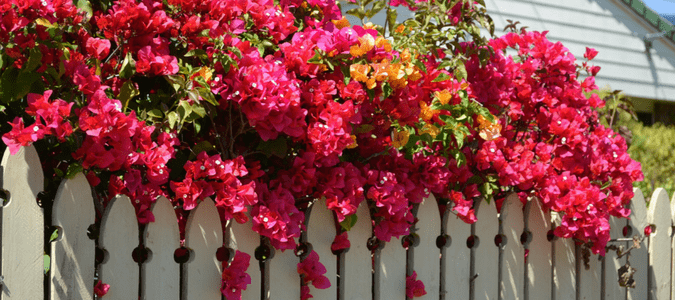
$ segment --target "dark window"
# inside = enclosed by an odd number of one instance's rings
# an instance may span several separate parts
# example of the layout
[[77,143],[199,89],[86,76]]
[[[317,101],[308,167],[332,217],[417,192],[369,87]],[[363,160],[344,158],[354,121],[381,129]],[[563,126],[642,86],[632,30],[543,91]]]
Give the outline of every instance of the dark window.
[[645,125],[649,126],[652,125],[653,125],[653,117],[652,113],[648,112],[638,112],[636,113],[639,121]]

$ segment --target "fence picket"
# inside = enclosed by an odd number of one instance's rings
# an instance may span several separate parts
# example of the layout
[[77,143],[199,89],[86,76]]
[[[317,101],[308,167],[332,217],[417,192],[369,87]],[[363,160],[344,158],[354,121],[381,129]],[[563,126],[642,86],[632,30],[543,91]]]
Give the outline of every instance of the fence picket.
[[277,297],[284,297],[284,299],[295,300],[300,299],[300,278],[297,272],[297,266],[299,259],[292,250],[283,251],[275,250],[274,256],[269,260],[270,288],[269,295],[272,297],[269,299],[277,299]]
[[436,246],[436,241],[441,232],[441,219],[436,198],[432,195],[425,199],[419,206],[417,214],[419,221],[415,224],[416,232],[419,236],[419,244],[413,248],[413,262],[414,270],[417,271],[417,279],[424,283],[427,294],[418,298],[421,300],[432,299],[439,299],[440,285],[440,249]]
[[372,291],[372,274],[371,261],[371,252],[367,246],[368,240],[372,235],[372,226],[367,204],[364,200],[359,206],[356,213],[357,219],[356,225],[348,232],[350,243],[350,248],[344,255],[344,275],[340,277],[344,279],[344,300],[354,300],[371,299]]
[[553,295],[555,300],[572,300],[576,299],[576,258],[574,242],[570,239],[558,238],[556,237],[553,244],[554,248],[554,271],[553,276],[554,280]]
[[406,293],[406,250],[402,245],[401,239],[392,239],[380,250],[379,257],[379,263],[375,267],[375,278],[376,300],[405,299]]
[[[621,300],[626,299],[626,288],[620,286],[618,282],[619,279],[618,274],[618,270],[625,264],[626,258],[625,257],[618,258],[616,251],[609,250],[604,257],[605,273],[605,299],[612,299]],[[610,238],[612,239],[623,238],[622,230],[627,224],[627,219],[620,219],[612,216],[609,221],[610,223]],[[622,245],[626,248],[629,244],[625,242],[615,243],[610,242],[608,245]]]
[[251,278],[251,283],[246,289],[242,291],[242,299],[261,299],[261,284],[262,286],[261,273],[259,263],[254,257],[255,250],[260,244],[260,236],[252,230],[252,224],[250,220],[244,224],[240,224],[233,220],[231,220],[229,230],[229,245],[232,249],[241,251],[250,255],[250,264],[247,272]]
[[[633,248],[627,258],[631,266],[636,269],[633,279],[635,280],[635,288],[628,289],[627,294],[627,300],[641,300],[648,299],[648,270],[649,258],[647,245],[647,241],[643,240],[640,244],[640,248]],[[634,191],[635,194],[630,204],[631,214],[629,221],[630,230],[627,235],[628,238],[635,236],[644,237],[644,229],[647,225],[647,218],[646,203],[643,194],[639,189],[635,188]]]
[[474,273],[471,275],[474,283],[473,288],[475,300],[492,299],[498,299],[498,289],[499,281],[498,277],[499,255],[499,248],[494,244],[495,238],[499,232],[499,222],[496,207],[494,201],[490,201],[489,205],[485,200],[480,200],[476,214],[478,221],[474,223],[476,240],[475,240],[473,257],[471,260],[474,265]]
[[223,245],[223,233],[220,221],[220,218],[214,203],[210,198],[206,198],[190,213],[186,224],[185,237],[185,246],[191,250],[189,261],[184,265],[184,279],[183,298],[188,300],[195,299],[205,300],[210,299],[221,299],[220,287],[220,283],[222,268],[221,262],[217,260],[216,255],[217,249]]
[[580,272],[578,281],[580,300],[591,300],[600,299],[602,293],[601,288],[602,280],[601,275],[602,267],[599,255],[591,254],[588,263],[591,268],[586,269],[583,259],[583,254],[577,257],[578,270]]
[[106,295],[109,299],[137,299],[139,296],[139,268],[137,263],[133,261],[132,254],[133,250],[138,246],[138,237],[139,231],[135,211],[130,199],[124,195],[117,195],[109,204],[103,216],[101,224],[101,233],[99,239],[99,246],[103,248],[107,253],[105,261],[100,266],[99,271],[100,275],[99,277],[102,282],[110,285],[110,289]]
[[648,222],[654,226],[654,230],[649,237],[649,265],[650,299],[665,299],[670,297],[670,264],[665,262],[671,262],[670,236],[671,232],[671,215],[669,207],[669,198],[665,189],[661,188],[657,188],[652,196],[647,214]]
[[53,204],[52,222],[58,229],[59,238],[53,242],[51,252],[51,260],[50,291],[52,300],[63,299],[92,299],[95,266],[95,241],[89,238],[87,234],[88,226],[95,222],[95,209],[90,187],[84,175],[80,173],[75,178],[63,180],[60,185]]
[[528,252],[526,268],[527,268],[527,276],[526,280],[527,290],[527,299],[550,299],[552,296],[552,262],[553,264],[552,250],[553,244],[548,239],[548,233],[551,228],[550,215],[547,209],[542,209],[541,202],[537,199],[530,200],[526,209],[527,227],[531,239],[527,245]]
[[[0,275],[4,276],[3,284],[5,288],[0,295],[1,299],[39,299],[44,297],[43,276],[43,256],[44,242],[43,237],[44,227],[43,212],[36,202],[37,195],[43,189],[44,179],[40,161],[36,151],[33,147],[22,147],[17,154],[10,155],[8,148],[5,152],[2,161],[2,187],[9,192],[9,201],[2,209],[2,223],[0,223],[2,232],[2,268]],[[32,282],[36,284],[25,285]]]
[[470,271],[471,265],[471,250],[467,246],[466,242],[471,235],[471,225],[460,219],[454,212],[447,210],[445,213],[445,233],[449,235],[449,241],[446,242],[446,246],[441,249],[444,262],[444,272],[445,284],[441,299],[451,300],[452,299],[469,299],[470,282],[469,281],[471,275]]
[[311,207],[311,211],[308,222],[307,231],[307,236],[308,242],[312,244],[312,248],[319,256],[319,261],[325,266],[327,271],[324,275],[330,280],[331,286],[325,289],[312,289],[311,293],[315,299],[324,299],[328,300],[337,298],[337,257],[331,252],[331,245],[335,236],[335,222],[333,214],[326,206],[325,201],[316,201]]
[[142,299],[164,299],[168,300],[180,298],[180,266],[174,259],[174,251],[180,247],[180,238],[178,225],[173,207],[167,198],[160,196],[153,205],[152,212],[155,218],[155,222],[149,223],[146,228],[144,236],[145,245],[150,251],[149,259],[143,264],[141,273],[143,280]]
[[524,229],[523,216],[523,206],[517,194],[510,194],[504,201],[500,216],[502,227],[502,231],[505,238],[503,242],[503,249],[502,274],[500,284],[500,299],[511,300],[524,299],[524,249],[520,239]]

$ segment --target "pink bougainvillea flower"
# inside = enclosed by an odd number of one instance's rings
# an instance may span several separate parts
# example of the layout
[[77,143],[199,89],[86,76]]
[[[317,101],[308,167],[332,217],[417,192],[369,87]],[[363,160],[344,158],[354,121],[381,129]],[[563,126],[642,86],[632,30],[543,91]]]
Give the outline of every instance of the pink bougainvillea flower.
[[348,238],[348,232],[344,232],[340,234],[335,236],[333,243],[331,245],[331,251],[335,252],[343,249],[347,249],[351,247],[350,242]]
[[414,270],[412,275],[406,277],[406,295],[409,299],[410,298],[420,297],[427,294],[425,290],[425,286],[421,280],[417,280],[417,274]]
[[221,293],[229,300],[242,300],[241,294],[242,290],[246,290],[247,286],[252,283],[250,275],[246,272],[250,264],[250,255],[246,253],[237,250],[233,259],[229,266],[229,267],[223,269],[221,284]]
[[94,292],[98,297],[102,297],[105,295],[106,295],[110,288],[110,285],[102,282],[101,279],[100,281],[99,279],[94,288]]
[[593,48],[586,47],[586,50],[584,54],[584,58],[591,60],[595,58],[598,53],[598,51]]

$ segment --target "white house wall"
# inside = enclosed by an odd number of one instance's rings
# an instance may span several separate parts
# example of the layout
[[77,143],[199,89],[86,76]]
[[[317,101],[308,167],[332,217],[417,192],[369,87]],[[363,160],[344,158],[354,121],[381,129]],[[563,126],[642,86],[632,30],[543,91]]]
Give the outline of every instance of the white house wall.
[[497,36],[504,34],[503,29],[508,19],[520,22],[519,26],[527,26],[530,31],[549,31],[547,37],[554,41],[560,41],[582,62],[585,47],[593,47],[600,52],[592,63],[602,67],[596,78],[597,86],[602,87],[608,86],[612,89],[619,89],[629,96],[658,100],[675,101],[675,44],[662,38],[654,41],[650,56],[645,51],[645,45],[639,36],[659,32],[636,14],[625,4],[619,0],[486,0],[486,6],[495,24]]

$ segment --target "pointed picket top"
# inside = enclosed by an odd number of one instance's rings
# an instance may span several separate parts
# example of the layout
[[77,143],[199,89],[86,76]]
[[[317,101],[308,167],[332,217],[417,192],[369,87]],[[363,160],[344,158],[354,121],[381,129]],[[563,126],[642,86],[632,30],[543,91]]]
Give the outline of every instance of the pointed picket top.
[[553,244],[548,238],[548,233],[551,228],[550,215],[548,209],[543,209],[539,199],[533,199],[529,201],[525,210],[529,234],[531,239],[527,245],[528,252],[527,261],[527,274],[526,283],[528,299],[548,299],[552,298],[552,269],[553,261],[552,250]]
[[168,300],[180,298],[180,266],[174,259],[174,251],[180,247],[180,237],[178,224],[174,210],[172,205],[168,199],[162,196],[156,200],[152,208],[152,212],[155,218],[154,222],[148,224],[145,229],[144,238],[145,247],[149,249],[150,254],[142,269],[143,285],[144,286],[142,299],[147,299]]
[[577,291],[576,290],[576,261],[575,246],[572,239],[555,237],[553,245],[554,249],[554,264],[553,287],[553,292],[556,300],[575,300]]
[[354,227],[347,233],[350,241],[350,248],[344,255],[344,263],[345,267],[343,276],[345,285],[342,291],[344,295],[344,300],[359,300],[363,299],[364,295],[372,295],[372,282],[371,253],[367,246],[368,240],[372,235],[372,225],[366,201],[363,201],[359,206],[356,213],[357,221]]
[[324,299],[328,300],[337,298],[337,257],[331,252],[331,245],[336,234],[334,217],[332,212],[326,206],[325,201],[316,201],[312,204],[307,227],[307,241],[311,244],[313,249],[319,256],[319,260],[325,267],[327,271],[324,275],[330,280],[330,288],[322,289],[311,288],[311,293],[315,299]]
[[73,179],[67,179],[62,181],[56,195],[53,205],[52,224],[58,228],[58,239],[52,243],[51,260],[50,291],[51,299],[93,299],[93,286],[95,266],[95,241],[88,236],[88,226],[95,223],[95,209],[90,185],[82,173],[78,173]]
[[480,198],[476,214],[478,220],[475,224],[475,232],[476,238],[473,262],[475,265],[474,281],[474,300],[490,299],[491,300],[498,299],[498,266],[500,265],[499,256],[499,249],[495,244],[495,238],[499,232],[499,222],[496,207],[493,199],[488,203],[483,199]]
[[445,280],[444,290],[442,292],[445,300],[458,299],[469,299],[470,280],[471,251],[466,242],[471,235],[471,225],[458,218],[456,213],[448,209],[445,213],[445,232],[449,237],[449,241],[446,241],[446,246],[442,248],[442,253],[445,264],[444,268]]
[[[295,300],[300,299],[300,277],[297,271],[297,264],[299,263],[299,259],[295,254],[292,248],[282,252],[281,250],[274,250],[274,255],[269,261],[270,288],[268,297],[265,299],[277,299],[281,294],[284,299]],[[313,292],[317,288],[311,287]]]
[[255,250],[260,244],[260,236],[252,230],[252,225],[250,216],[247,215],[250,220],[243,224],[238,223],[234,220],[230,220],[229,233],[229,246],[231,249],[240,251],[250,255],[249,267],[247,273],[251,278],[251,284],[248,285],[246,289],[242,291],[242,299],[260,299],[261,287],[262,283],[259,263],[255,258]]
[[513,193],[506,197],[503,204],[500,216],[502,227],[502,231],[505,238],[503,249],[502,275],[500,284],[501,288],[501,299],[508,300],[524,299],[524,247],[521,243],[520,237],[524,230],[523,215],[523,205],[517,194]]
[[185,247],[191,250],[189,260],[184,267],[184,278],[183,299],[192,300],[192,299],[209,300],[221,299],[220,285],[220,281],[222,273],[222,266],[221,262],[217,260],[216,253],[218,249],[223,245],[223,233],[219,215],[213,200],[206,198],[190,213],[186,224],[185,237]]
[[414,270],[417,271],[417,279],[424,283],[427,294],[417,298],[421,299],[439,299],[440,285],[440,249],[436,246],[436,241],[441,232],[441,219],[436,198],[432,195],[424,199],[419,206],[417,213],[418,222],[414,225],[419,238],[419,244],[414,247],[413,254],[414,252],[413,262]]
[[[44,291],[42,283],[44,271],[43,260],[44,238],[43,240],[44,227],[43,212],[36,202],[37,195],[43,189],[44,181],[40,160],[35,149],[31,147],[22,147],[15,155],[10,155],[8,148],[5,152],[2,161],[2,187],[9,192],[9,201],[2,211],[2,252],[2,267],[0,275],[4,276],[4,291],[0,294],[3,299],[40,299],[44,297]],[[38,283],[27,286],[25,282],[33,282]]]
[[[605,262],[605,299],[611,299],[622,300],[626,299],[626,288],[619,285],[618,271],[626,262],[626,256],[619,258],[618,259],[616,251],[610,250],[606,254],[604,258]],[[610,239],[614,239],[623,238],[623,229],[627,224],[627,219],[614,217],[612,216],[609,221],[610,225]],[[609,242],[614,245],[623,245],[625,250],[629,244],[625,242],[615,243]]]
[[670,283],[670,264],[665,262],[671,262],[671,214],[669,200],[666,190],[662,188],[657,188],[654,192],[651,199],[647,215],[648,221],[654,229],[649,238],[649,257],[650,269],[649,267],[650,285],[649,290],[651,299],[665,299],[669,297],[671,288]]
[[103,248],[106,252],[106,258],[99,268],[99,279],[104,283],[110,285],[110,289],[106,295],[110,299],[137,299],[139,296],[138,285],[139,287],[139,271],[138,264],[133,260],[132,252],[139,244],[138,238],[139,232],[135,210],[128,196],[123,195],[119,195],[110,201],[104,214],[101,223],[101,227],[99,241],[99,247]]
[[[631,250],[629,258],[631,266],[637,270],[633,275],[635,282],[635,288],[631,288],[627,289],[627,299],[632,300],[641,300],[648,299],[648,288],[649,256],[646,238],[640,244],[640,248],[635,248]],[[647,212],[645,199],[640,189],[634,188],[634,196],[630,204],[631,214],[629,220],[630,229],[626,237],[631,238],[636,235],[641,238],[644,237],[644,228],[648,225],[647,218]]]
[[407,255],[406,250],[402,245],[401,239],[397,238],[393,238],[380,250],[379,257],[379,265],[376,260],[375,273],[375,283],[374,287],[376,290],[376,300],[401,300],[406,299],[406,265]]

